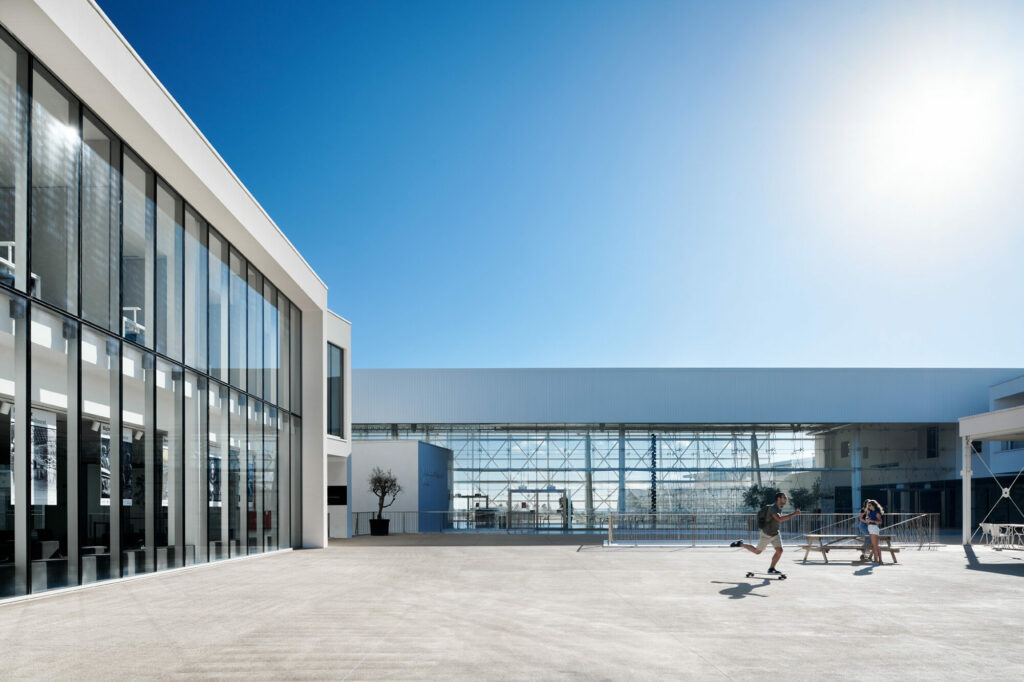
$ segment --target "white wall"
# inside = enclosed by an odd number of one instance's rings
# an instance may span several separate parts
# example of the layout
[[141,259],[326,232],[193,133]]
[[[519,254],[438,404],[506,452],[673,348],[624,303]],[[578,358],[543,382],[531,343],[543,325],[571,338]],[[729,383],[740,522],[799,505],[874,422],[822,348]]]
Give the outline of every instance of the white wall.
[[352,453],[352,476],[349,489],[349,501],[353,512],[377,512],[377,498],[369,491],[368,480],[370,473],[375,466],[392,471],[403,489],[393,505],[384,511],[419,511],[418,493],[419,461],[419,442],[410,440],[397,440],[395,441],[360,441],[353,444]]

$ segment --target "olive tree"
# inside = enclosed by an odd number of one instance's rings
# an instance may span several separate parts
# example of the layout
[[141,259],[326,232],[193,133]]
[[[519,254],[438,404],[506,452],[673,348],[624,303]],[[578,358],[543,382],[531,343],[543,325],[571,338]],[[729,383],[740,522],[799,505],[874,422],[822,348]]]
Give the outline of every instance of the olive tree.
[[[393,503],[402,489],[396,478],[390,469],[386,472],[378,467],[374,467],[369,478],[369,489],[378,499],[378,510],[377,519],[382,519],[383,511],[386,507],[390,507]],[[390,495],[390,502],[385,502]]]

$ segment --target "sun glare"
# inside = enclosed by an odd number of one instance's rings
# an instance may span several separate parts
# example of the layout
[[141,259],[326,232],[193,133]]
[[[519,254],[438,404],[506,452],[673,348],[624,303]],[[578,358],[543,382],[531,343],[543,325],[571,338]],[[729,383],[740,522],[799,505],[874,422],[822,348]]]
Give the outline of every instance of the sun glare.
[[965,74],[938,73],[893,84],[863,106],[864,117],[859,125],[861,134],[850,141],[859,148],[854,152],[867,189],[877,198],[913,201],[949,199],[962,192],[973,192],[979,183],[989,182],[1001,159],[1007,132],[1006,105],[997,81]]

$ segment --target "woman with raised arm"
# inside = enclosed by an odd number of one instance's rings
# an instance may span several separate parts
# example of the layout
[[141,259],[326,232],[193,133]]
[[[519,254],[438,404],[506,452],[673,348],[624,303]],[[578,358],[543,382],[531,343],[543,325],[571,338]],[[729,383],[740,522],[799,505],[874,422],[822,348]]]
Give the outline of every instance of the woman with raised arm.
[[879,545],[879,536],[884,510],[878,502],[870,498],[866,503],[866,517],[869,536],[871,541],[872,553],[872,561],[876,563],[882,563],[881,552]]

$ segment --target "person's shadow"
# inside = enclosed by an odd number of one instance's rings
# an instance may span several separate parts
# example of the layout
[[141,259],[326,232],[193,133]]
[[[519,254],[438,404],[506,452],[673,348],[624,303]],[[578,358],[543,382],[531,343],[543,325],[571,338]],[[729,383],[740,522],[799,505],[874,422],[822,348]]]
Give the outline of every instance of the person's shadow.
[[745,582],[710,581],[714,584],[720,584],[733,585],[733,587],[724,588],[718,592],[727,596],[731,599],[741,599],[750,596],[767,597],[767,595],[754,592],[753,590],[760,587],[764,587],[770,584],[771,580],[765,578],[762,583],[756,584]]

